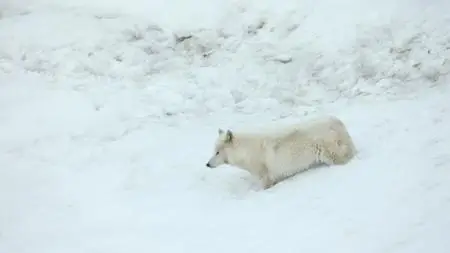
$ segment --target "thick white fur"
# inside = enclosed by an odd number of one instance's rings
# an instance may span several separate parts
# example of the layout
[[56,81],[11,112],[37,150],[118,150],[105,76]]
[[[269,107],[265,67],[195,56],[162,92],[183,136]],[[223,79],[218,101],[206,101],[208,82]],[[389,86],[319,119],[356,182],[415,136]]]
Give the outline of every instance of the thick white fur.
[[307,169],[314,165],[322,164],[331,165],[340,165],[345,164],[351,160],[356,154],[356,150],[352,139],[342,121],[334,116],[330,116],[301,124],[297,124],[291,127],[275,133],[268,133],[254,134],[233,132],[229,130],[225,131],[219,129],[219,134],[215,144],[214,156],[208,161],[207,166],[211,168],[217,167],[223,164],[228,164],[246,170],[260,179],[265,189],[269,188],[282,180]]

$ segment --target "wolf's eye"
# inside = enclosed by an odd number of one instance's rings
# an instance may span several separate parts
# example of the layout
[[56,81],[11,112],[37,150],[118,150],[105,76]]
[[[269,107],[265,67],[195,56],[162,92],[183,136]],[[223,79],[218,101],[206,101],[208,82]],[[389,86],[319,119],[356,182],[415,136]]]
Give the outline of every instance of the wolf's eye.
[[218,152],[217,150],[216,155],[219,155],[219,151]]

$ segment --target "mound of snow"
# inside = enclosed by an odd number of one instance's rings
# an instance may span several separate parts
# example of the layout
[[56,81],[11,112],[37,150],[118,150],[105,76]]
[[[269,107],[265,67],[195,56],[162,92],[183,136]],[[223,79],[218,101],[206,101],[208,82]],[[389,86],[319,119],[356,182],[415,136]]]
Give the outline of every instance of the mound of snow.
[[137,1],[125,4],[121,1],[95,2],[25,1],[6,5],[0,29],[0,70],[5,74],[32,72],[54,80],[70,80],[74,83],[86,83],[88,88],[103,83],[116,83],[125,87],[138,87],[150,107],[159,109],[149,111],[149,115],[204,114],[224,109],[245,113],[275,108],[289,110],[296,107],[334,101],[339,98],[351,98],[365,96],[399,97],[428,87],[445,84],[450,68],[450,24],[443,10],[446,4],[442,2],[429,3],[418,1],[380,3],[345,1],[289,1],[280,6],[278,1],[213,1],[192,1],[169,1],[165,3]]

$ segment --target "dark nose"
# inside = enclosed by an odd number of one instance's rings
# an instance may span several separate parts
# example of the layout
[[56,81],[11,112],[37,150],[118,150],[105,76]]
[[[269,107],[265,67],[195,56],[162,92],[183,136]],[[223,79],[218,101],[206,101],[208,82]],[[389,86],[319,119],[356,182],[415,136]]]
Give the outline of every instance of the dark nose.
[[211,167],[209,163],[206,163],[206,166],[210,168]]

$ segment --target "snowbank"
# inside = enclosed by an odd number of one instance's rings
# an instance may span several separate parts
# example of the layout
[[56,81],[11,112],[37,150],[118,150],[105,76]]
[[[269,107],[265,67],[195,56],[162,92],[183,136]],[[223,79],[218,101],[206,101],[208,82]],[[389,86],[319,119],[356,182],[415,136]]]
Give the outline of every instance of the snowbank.
[[428,87],[445,84],[450,67],[450,26],[443,7],[445,3],[422,1],[371,3],[367,1],[289,1],[282,5],[277,1],[167,1],[163,3],[143,1],[75,1],[71,2],[51,1],[11,1],[3,8],[0,33],[0,70],[3,75],[27,72],[37,73],[62,85],[66,82],[90,90],[93,86],[114,84],[123,87],[136,87],[149,109],[149,116],[187,114],[199,115],[224,110],[239,112],[251,112],[278,109],[286,110],[334,101],[339,98],[351,98],[365,96],[380,96],[387,98],[402,96]]

